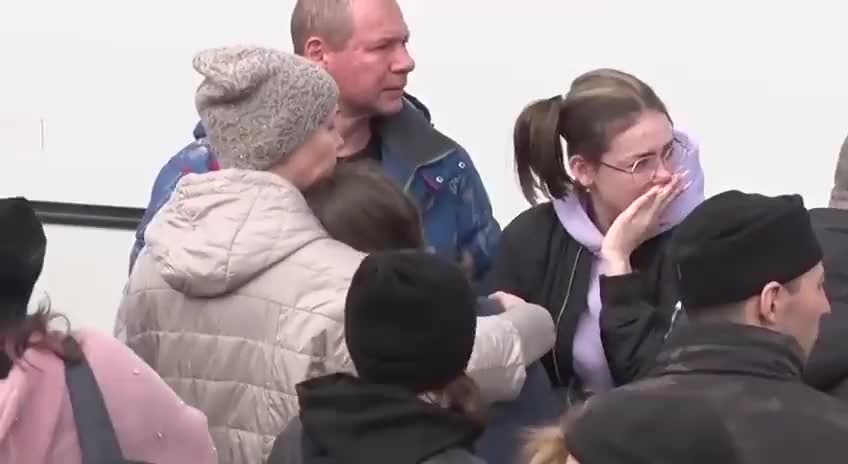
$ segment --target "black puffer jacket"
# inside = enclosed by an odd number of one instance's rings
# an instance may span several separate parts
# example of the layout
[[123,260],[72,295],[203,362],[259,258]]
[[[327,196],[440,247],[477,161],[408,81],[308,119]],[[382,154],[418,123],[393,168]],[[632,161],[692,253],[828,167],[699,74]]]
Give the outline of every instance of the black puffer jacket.
[[[526,210],[512,221],[503,231],[496,256],[485,286],[487,292],[502,290],[549,309],[556,324],[556,343],[553,352],[542,359],[555,387],[574,387],[572,347],[580,315],[586,309],[592,262],[591,254],[562,227],[550,202]],[[623,385],[643,375],[652,365],[664,342],[677,308],[676,276],[666,253],[673,229],[644,243],[631,256],[632,274],[599,278],[602,307],[600,318],[601,337],[612,376],[617,385]]]

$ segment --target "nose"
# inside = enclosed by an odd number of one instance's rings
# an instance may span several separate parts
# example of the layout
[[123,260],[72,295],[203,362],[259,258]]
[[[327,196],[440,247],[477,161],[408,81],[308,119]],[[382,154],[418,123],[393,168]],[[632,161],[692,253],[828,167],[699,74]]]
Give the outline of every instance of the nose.
[[400,74],[407,74],[412,72],[415,68],[415,62],[405,45],[399,47],[398,51],[392,67],[392,72]]
[[825,297],[825,303],[823,309],[823,314],[830,314],[832,310],[830,299],[827,297]]
[[653,180],[656,183],[661,184],[670,181],[673,174],[671,170],[667,167],[665,162],[664,162],[661,157],[658,161],[657,167],[654,173]]

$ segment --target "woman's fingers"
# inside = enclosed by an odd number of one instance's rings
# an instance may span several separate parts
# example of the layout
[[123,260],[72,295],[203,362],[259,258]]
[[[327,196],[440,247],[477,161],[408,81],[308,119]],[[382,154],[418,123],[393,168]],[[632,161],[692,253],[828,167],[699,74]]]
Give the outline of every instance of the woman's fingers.
[[680,193],[681,181],[680,176],[675,175],[669,182],[662,187],[653,205],[652,211],[655,215],[659,215],[674,199]]
[[635,214],[635,213],[644,209],[649,208],[655,204],[658,197],[661,193],[663,186],[657,185],[653,186],[646,192],[639,197],[626,209]]

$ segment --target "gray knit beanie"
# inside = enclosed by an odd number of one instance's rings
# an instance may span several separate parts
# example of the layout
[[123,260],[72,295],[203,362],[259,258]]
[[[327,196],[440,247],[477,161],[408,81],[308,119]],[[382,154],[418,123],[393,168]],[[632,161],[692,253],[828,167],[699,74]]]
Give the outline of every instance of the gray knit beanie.
[[317,65],[299,56],[267,48],[237,46],[216,48],[203,51],[194,57],[193,66],[204,78],[196,93],[196,107],[206,130],[209,142],[221,167],[254,170],[267,170],[288,157],[298,148],[327,120],[337,103],[338,89],[332,77]]

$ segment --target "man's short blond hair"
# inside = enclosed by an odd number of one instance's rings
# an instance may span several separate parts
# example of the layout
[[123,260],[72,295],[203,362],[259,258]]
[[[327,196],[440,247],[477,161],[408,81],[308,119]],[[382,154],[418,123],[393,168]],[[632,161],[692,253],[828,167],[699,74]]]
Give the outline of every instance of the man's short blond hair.
[[312,37],[318,37],[327,42],[329,46],[335,49],[342,48],[352,35],[353,31],[353,19],[351,9],[351,0],[298,0],[292,13],[290,26],[294,52],[300,55],[304,55],[304,48],[308,39]]

